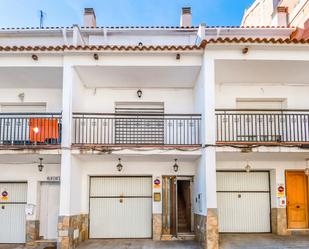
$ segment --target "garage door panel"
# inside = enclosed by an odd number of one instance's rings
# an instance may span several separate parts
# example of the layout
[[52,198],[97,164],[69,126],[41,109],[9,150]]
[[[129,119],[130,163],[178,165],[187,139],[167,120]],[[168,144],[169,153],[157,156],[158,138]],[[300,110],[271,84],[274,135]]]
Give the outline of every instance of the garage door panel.
[[91,196],[114,196],[116,197],[120,195],[127,196],[149,196],[152,192],[151,177],[92,177],[91,180]]
[[270,212],[269,193],[218,193],[218,203],[219,231],[222,232],[270,232]]
[[90,196],[90,238],[152,238],[152,177],[91,177]]
[[[0,204],[1,208],[0,207],[0,223],[1,224],[0,231],[0,243],[24,243],[25,241],[25,208],[25,204]],[[2,207],[3,207],[5,208],[3,210]],[[3,224],[6,224],[5,227]]]
[[[26,202],[27,200],[27,183],[0,183],[0,190],[1,192],[5,190],[6,191],[8,192],[8,197],[6,201],[7,202]],[[4,200],[0,200],[0,202],[4,202]]]
[[243,172],[217,172],[217,191],[268,191],[269,189],[269,181],[268,172],[249,172],[251,173]]
[[0,182],[0,191],[7,191],[8,194],[7,199],[0,199],[0,243],[25,243],[25,238],[26,220],[25,209],[27,198],[27,183],[10,183]]
[[99,199],[92,199],[90,206],[90,221],[91,219],[90,228],[91,226],[90,235],[91,238],[151,238],[151,208],[152,202],[150,198],[127,198],[122,200],[122,202],[117,198],[101,198]]
[[269,232],[271,231],[270,216],[270,202],[269,179],[269,172],[217,172],[217,186],[218,208],[219,232],[242,233],[250,233]]

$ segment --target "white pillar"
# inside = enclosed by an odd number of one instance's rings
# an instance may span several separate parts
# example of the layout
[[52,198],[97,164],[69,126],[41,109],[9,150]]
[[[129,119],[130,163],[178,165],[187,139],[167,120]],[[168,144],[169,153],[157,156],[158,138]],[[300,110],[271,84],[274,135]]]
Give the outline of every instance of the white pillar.
[[65,148],[69,148],[71,147],[72,139],[72,100],[74,77],[74,68],[70,65],[64,65],[63,70],[63,82],[62,111],[62,147]]
[[209,58],[205,53],[203,62],[204,72],[204,77],[205,83],[204,87],[205,105],[204,112],[203,116],[205,125],[204,126],[204,142],[206,146],[204,150],[205,156],[205,164],[206,194],[207,202],[206,200],[207,209],[212,208],[217,208],[216,182],[216,150],[214,145],[216,144],[216,133],[215,110],[215,62],[213,58]]
[[70,149],[72,141],[72,96],[74,77],[74,68],[70,65],[64,64],[63,71],[63,87],[62,125],[62,144],[61,167],[61,174],[60,197],[60,205],[59,216],[65,216],[70,215],[71,186],[71,176],[72,158]]

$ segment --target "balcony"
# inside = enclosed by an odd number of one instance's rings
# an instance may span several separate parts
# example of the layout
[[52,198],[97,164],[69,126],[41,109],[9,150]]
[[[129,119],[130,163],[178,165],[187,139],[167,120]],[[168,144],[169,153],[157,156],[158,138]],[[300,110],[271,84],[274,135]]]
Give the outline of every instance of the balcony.
[[0,146],[4,147],[58,147],[61,142],[61,113],[0,113]]
[[158,147],[167,146],[173,147],[200,146],[201,120],[201,114],[121,114],[109,113],[105,114],[97,113],[73,113],[73,145],[82,147],[101,146],[154,146]]
[[238,110],[225,110],[221,109],[216,111],[217,139],[217,144],[278,144],[282,143],[289,144],[309,144],[309,110],[252,110],[248,109]]

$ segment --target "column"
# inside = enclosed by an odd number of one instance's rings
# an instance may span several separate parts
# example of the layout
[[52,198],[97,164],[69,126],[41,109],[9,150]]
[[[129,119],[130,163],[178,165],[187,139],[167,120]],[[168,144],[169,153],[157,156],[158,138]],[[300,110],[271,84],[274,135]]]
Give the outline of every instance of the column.
[[287,223],[287,214],[286,207],[287,206],[280,202],[283,202],[282,198],[278,197],[277,194],[277,189],[279,185],[283,185],[286,190],[285,185],[285,169],[283,168],[277,168],[272,170],[270,174],[271,186],[271,221],[272,233],[280,235],[289,235],[292,233],[288,230]]
[[81,169],[78,161],[71,155],[72,133],[72,99],[73,87],[75,79],[75,73],[73,67],[65,62],[63,69],[63,101],[62,124],[62,144],[61,167],[60,205],[58,225],[58,249],[69,249],[76,248],[85,237],[84,234],[84,230],[85,224],[88,224],[88,217],[81,214]]
[[216,181],[216,149],[214,145],[216,144],[216,132],[215,109],[215,59],[208,57],[205,51],[203,62],[204,71],[204,95],[205,107],[204,111],[205,133],[205,141],[204,158],[205,162],[206,206],[207,219],[206,220],[206,249],[215,249],[219,248],[218,220],[217,213],[217,204]]

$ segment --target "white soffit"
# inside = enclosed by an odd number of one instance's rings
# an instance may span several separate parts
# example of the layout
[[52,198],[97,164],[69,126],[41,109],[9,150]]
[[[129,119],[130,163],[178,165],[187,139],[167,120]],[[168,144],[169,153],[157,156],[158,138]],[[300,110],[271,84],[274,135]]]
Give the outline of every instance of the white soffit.
[[241,61],[224,60],[216,62],[216,83],[246,83],[253,84],[257,83],[274,84],[283,84],[281,85],[289,84],[293,85],[302,84],[309,84],[309,62],[301,61]]
[[62,88],[63,75],[63,71],[61,67],[0,67],[0,88]]
[[179,87],[188,88],[194,85],[200,70],[200,66],[160,66],[147,67],[139,66],[115,66],[111,67],[105,66],[96,67],[86,66],[77,66],[76,70],[83,83],[87,87]]

